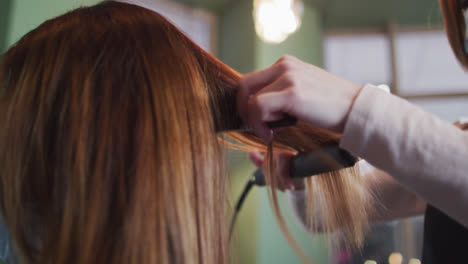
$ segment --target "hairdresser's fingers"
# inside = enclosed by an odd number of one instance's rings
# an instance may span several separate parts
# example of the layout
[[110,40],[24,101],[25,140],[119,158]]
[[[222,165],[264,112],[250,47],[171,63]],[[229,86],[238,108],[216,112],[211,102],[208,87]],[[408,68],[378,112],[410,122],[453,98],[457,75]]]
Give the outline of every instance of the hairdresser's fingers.
[[289,110],[290,108],[290,93],[287,89],[282,91],[258,94],[250,98],[247,106],[249,113],[247,117],[248,122],[250,126],[258,136],[266,142],[270,142],[272,140],[273,132],[266,124],[266,122],[276,120],[274,119],[278,117],[278,113],[287,113],[291,114]]
[[287,72],[291,72],[294,68],[295,64],[288,59],[282,58],[277,62],[268,68],[251,73],[244,76],[241,81],[240,85],[242,89],[246,90],[248,95],[254,94],[265,87],[274,82],[283,75]]
[[294,85],[294,78],[292,73],[285,73],[277,78],[277,79],[268,85],[257,91],[252,95],[257,95],[265,93],[274,92],[278,92],[287,89],[292,88]]
[[[295,155],[288,152],[275,152],[274,156],[276,164],[276,168],[275,173],[273,176],[277,177],[277,183],[276,188],[281,191],[284,191],[291,188],[291,184],[284,180],[283,181],[283,177],[288,177],[283,174],[288,171],[288,163],[290,159],[290,156]],[[264,169],[265,162],[264,158],[260,152],[249,152],[249,159],[259,168]]]
[[284,56],[273,65],[271,67],[248,74],[247,74],[241,79],[239,89],[237,95],[238,110],[242,118],[247,118],[246,114],[247,110],[246,106],[249,98],[260,90],[274,82],[284,74],[287,72],[292,70],[295,66],[294,60],[298,60],[290,56]]
[[[301,61],[292,57],[286,57],[273,66],[263,71],[248,75],[239,89],[238,106],[239,114],[255,131],[258,135],[265,139],[269,139],[267,129],[264,123],[265,119],[275,121],[283,116],[281,114],[288,114],[313,125],[336,132],[342,133],[352,106],[362,88],[362,86],[336,76],[310,64]],[[256,104],[251,101],[261,101],[256,99],[265,94],[271,95],[283,93],[287,102],[279,97],[272,97],[270,102]],[[257,124],[251,121],[261,122]]]
[[[264,94],[274,92],[278,92],[292,88],[294,84],[292,74],[288,73],[289,74],[284,74],[279,78],[278,79],[262,89],[255,94],[255,95],[259,96],[260,94]],[[263,120],[268,122],[281,120],[284,116],[284,112],[273,112],[269,113],[266,120]]]
[[290,168],[291,160],[296,154],[292,152],[288,151],[283,151],[278,153],[276,158],[277,166],[277,174],[281,181],[284,188],[284,189],[289,190],[301,190],[305,188],[304,180],[302,179],[294,179],[290,173]]
[[[281,191],[292,190],[297,190],[304,189],[304,181],[301,179],[293,179],[289,173],[290,171],[290,166],[291,158],[297,155],[293,152],[289,151],[279,151],[274,154],[276,165],[275,175],[274,175],[277,179],[278,184],[276,188]],[[259,152],[250,152],[249,155],[250,160],[259,168],[264,168],[265,163],[264,156]]]
[[261,168],[265,167],[264,166],[264,158],[260,152],[249,152],[249,159],[254,163],[256,167]]

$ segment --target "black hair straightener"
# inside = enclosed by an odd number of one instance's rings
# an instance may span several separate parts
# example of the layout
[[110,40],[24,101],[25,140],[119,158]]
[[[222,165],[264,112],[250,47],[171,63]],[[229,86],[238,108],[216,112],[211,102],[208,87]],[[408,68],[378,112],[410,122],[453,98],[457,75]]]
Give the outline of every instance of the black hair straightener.
[[[291,159],[290,164],[290,175],[294,178],[305,178],[324,173],[327,173],[354,166],[358,159],[347,151],[340,148],[338,144],[328,145],[314,151],[305,153],[300,153]],[[237,216],[249,192],[253,186],[265,186],[266,182],[264,176],[263,169],[258,169],[248,181],[241,195],[236,204],[234,213],[231,222],[229,232],[229,239],[231,239],[232,233]],[[287,116],[279,121],[271,122],[267,124],[271,129],[282,127],[292,126],[297,123],[297,119],[291,116]],[[237,127],[232,127],[220,129],[218,131],[230,131],[249,130],[242,126],[240,120],[236,126]]]
[[[351,167],[355,165],[358,159],[347,151],[342,149],[337,145],[329,145],[315,151],[305,153],[301,153],[293,157],[290,162],[290,170],[289,172],[292,178],[305,178],[342,169]],[[229,240],[231,237],[237,216],[249,192],[253,186],[265,186],[266,184],[263,169],[257,169],[247,183],[241,195],[236,204],[233,216],[231,220],[229,232]],[[324,156],[331,160],[333,162],[324,161]]]

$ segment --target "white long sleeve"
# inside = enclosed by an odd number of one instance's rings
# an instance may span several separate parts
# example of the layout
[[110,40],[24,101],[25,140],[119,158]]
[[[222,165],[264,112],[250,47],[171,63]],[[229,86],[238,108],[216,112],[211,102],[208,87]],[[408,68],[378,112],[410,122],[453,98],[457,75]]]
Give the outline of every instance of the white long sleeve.
[[349,115],[341,141],[340,146],[356,155],[365,159],[374,166],[387,172],[403,185],[409,188],[429,203],[435,206],[468,228],[468,133],[464,132],[447,122],[443,121],[402,99],[382,91],[371,85],[366,85],[361,91],[357,98]]

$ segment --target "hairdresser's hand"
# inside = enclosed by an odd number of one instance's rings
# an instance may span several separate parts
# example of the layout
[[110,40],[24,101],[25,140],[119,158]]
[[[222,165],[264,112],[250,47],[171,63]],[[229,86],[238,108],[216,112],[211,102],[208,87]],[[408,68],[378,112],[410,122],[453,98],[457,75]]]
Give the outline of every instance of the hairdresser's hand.
[[351,107],[360,90],[361,86],[345,80],[312,65],[290,56],[285,56],[269,68],[248,74],[241,81],[238,96],[238,107],[241,117],[254,129],[255,133],[266,141],[271,141],[273,132],[266,126],[266,121],[275,121],[281,119],[285,113],[316,126],[342,134]]
[[[277,151],[274,155],[277,166],[276,167],[276,171],[275,175],[279,176],[278,181],[279,184],[278,189],[282,191],[289,190],[301,190],[305,188],[304,181],[303,179],[294,179],[290,177],[289,170],[289,166],[291,158],[296,154],[285,151]],[[248,154],[250,159],[258,168],[265,168],[265,161],[263,156],[258,152],[252,152]]]

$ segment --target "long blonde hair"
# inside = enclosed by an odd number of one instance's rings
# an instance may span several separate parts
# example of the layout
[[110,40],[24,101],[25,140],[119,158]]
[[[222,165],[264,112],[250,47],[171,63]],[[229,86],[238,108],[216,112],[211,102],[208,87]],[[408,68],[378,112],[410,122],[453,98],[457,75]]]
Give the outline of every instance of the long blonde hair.
[[227,263],[225,220],[225,175],[221,147],[216,138],[205,76],[207,71],[216,72],[208,63],[204,53],[163,17],[149,10],[132,5],[113,2],[105,2],[92,7],[81,8],[46,22],[25,36],[3,56],[0,68],[0,118],[3,126],[0,132],[0,196],[1,210],[13,239],[17,252],[25,263]]
[[[0,209],[13,239],[15,251],[24,263],[228,263],[226,224],[226,182],[223,152],[226,142],[217,138],[216,127],[239,121],[235,101],[235,90],[241,75],[201,49],[159,14],[137,6],[114,2],[105,2],[95,6],[78,9],[46,22],[26,35],[2,56],[0,64],[0,118],[3,126],[0,132]],[[307,186],[310,215],[318,205],[325,220],[324,231],[344,230],[349,244],[358,245],[362,242],[362,232],[367,220],[366,213],[367,191],[362,188],[360,175],[351,169],[308,179]],[[339,140],[339,136],[300,122],[296,127],[281,129],[269,151],[280,148],[308,151]],[[252,150],[267,151],[267,146],[252,133],[226,133]],[[267,178],[271,186],[270,192],[274,208],[283,230],[293,244],[282,219],[274,190],[277,184],[271,168]]]

